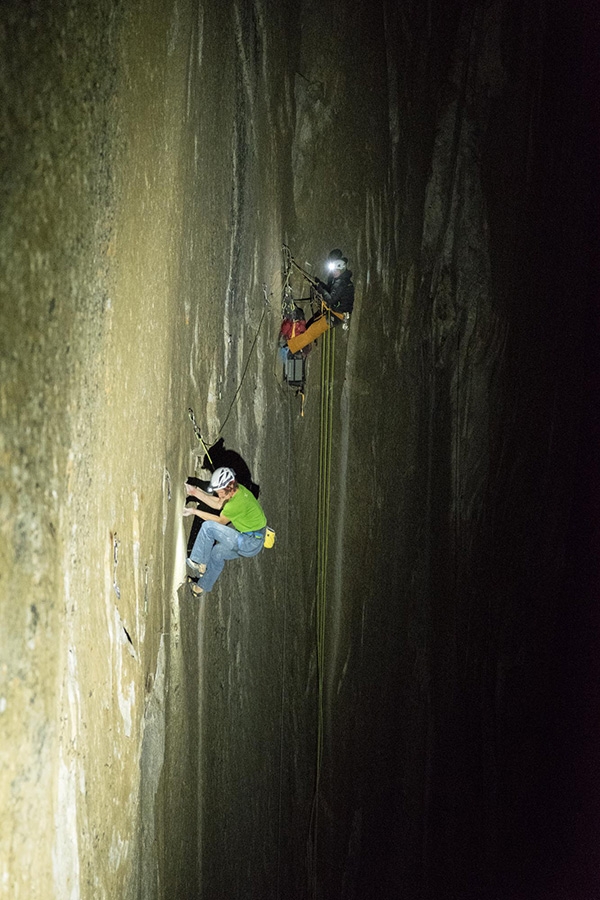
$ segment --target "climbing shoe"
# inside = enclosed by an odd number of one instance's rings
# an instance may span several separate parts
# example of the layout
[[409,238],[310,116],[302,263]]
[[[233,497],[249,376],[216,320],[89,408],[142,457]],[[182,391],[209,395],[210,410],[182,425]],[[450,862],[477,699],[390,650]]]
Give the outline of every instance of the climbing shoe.
[[186,565],[188,569],[195,577],[199,577],[206,572],[206,564],[198,564],[189,558],[186,561]]
[[194,596],[198,597],[202,595],[204,591],[199,585],[194,582],[190,582],[190,588]]

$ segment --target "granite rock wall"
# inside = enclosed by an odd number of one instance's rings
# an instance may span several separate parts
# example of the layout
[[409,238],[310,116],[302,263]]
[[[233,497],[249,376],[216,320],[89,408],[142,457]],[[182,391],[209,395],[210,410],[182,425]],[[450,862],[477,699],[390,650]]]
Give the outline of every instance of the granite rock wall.
[[[155,0],[23,4],[10,0],[1,9],[0,126],[2,228],[0,235],[0,548],[0,755],[0,898],[360,898],[405,896],[415,900],[568,896],[575,900],[572,847],[561,823],[575,800],[549,800],[549,784],[566,766],[545,752],[561,726],[551,690],[561,680],[556,651],[577,550],[572,512],[585,489],[576,481],[579,425],[586,410],[593,201],[589,68],[595,45],[594,19],[547,2],[394,3]],[[330,248],[345,249],[358,294],[349,332],[335,333],[332,440],[324,653],[318,660],[316,640],[322,341],[309,352],[304,402],[283,380],[277,348],[285,275],[284,244],[307,273],[320,276]],[[199,603],[184,582],[189,521],[182,518],[184,478],[206,475],[206,447],[222,460],[238,453],[278,534],[275,548],[254,559],[230,562],[214,591]],[[295,298],[308,297],[308,284],[294,268],[290,282]],[[319,734],[323,750],[318,795],[315,780]],[[206,446],[198,441],[188,414],[191,407]]]

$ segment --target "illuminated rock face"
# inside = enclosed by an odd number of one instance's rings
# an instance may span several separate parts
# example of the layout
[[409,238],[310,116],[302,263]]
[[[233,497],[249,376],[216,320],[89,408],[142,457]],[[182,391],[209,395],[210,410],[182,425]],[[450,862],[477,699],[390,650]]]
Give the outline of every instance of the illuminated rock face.
[[[566,567],[577,426],[586,398],[581,383],[589,270],[586,206],[585,86],[575,63],[584,25],[505,2],[401,8],[391,4],[331,3],[57,2],[27,6],[14,0],[2,7],[0,311],[0,547],[0,801],[0,898],[299,898],[316,883],[319,897],[508,898],[538,876],[531,858],[556,862],[560,801],[549,806],[545,836],[527,809],[547,808],[545,788],[554,770],[542,751],[551,737],[553,667]],[[353,271],[358,296],[349,332],[335,331],[325,629],[319,665],[316,646],[321,389],[321,345],[310,351],[305,405],[282,381],[277,351],[284,243],[303,269],[321,278],[327,252],[341,246]],[[184,478],[202,474],[203,451],[187,414],[191,407],[207,446],[242,455],[278,539],[258,559],[229,562],[216,590],[200,604],[184,584],[189,522],[181,517]],[[313,806],[318,737],[323,745],[318,802]],[[290,281],[297,299],[309,294],[297,268]]]

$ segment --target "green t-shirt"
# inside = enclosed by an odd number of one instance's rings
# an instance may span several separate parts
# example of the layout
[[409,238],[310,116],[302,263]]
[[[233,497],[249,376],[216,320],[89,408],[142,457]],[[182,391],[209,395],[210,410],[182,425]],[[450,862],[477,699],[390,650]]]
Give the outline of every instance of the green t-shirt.
[[223,515],[229,519],[234,527],[240,532],[258,531],[266,526],[266,518],[260,505],[252,493],[242,485],[238,485],[238,489],[231,499],[224,504],[221,511]]

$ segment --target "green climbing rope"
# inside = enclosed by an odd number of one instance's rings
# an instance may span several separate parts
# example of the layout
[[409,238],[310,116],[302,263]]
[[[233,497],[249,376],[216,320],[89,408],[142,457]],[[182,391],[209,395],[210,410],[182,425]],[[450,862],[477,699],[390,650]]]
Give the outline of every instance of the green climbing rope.
[[[315,780],[308,839],[308,863],[310,890],[313,900],[317,900],[318,888],[318,851],[320,794],[324,747],[325,652],[330,515],[334,409],[333,398],[336,330],[331,328],[323,334],[321,342],[321,388],[318,486],[316,606],[317,699]],[[311,296],[320,301],[322,312],[327,308],[317,288],[319,283],[295,261],[289,248],[285,244],[282,249],[284,257],[284,280],[282,310],[284,316],[294,309],[294,303],[290,283],[292,266],[296,268],[311,285]]]
[[319,809],[320,790],[323,756],[324,732],[325,638],[327,603],[327,584],[329,545],[329,529],[331,490],[331,471],[333,436],[333,396],[335,349],[335,329],[331,329],[324,334],[321,344],[321,389],[318,500],[317,545],[316,647],[317,651],[317,725],[315,787],[310,824],[311,882],[313,899],[317,897]]

